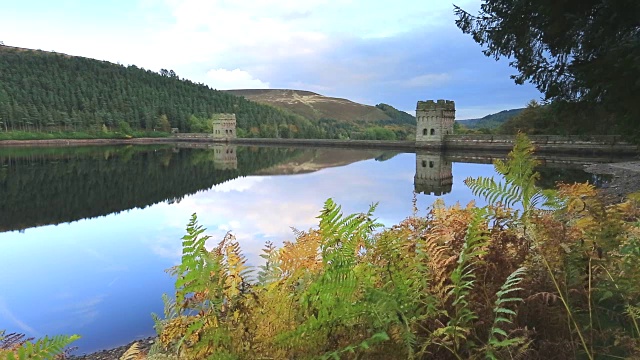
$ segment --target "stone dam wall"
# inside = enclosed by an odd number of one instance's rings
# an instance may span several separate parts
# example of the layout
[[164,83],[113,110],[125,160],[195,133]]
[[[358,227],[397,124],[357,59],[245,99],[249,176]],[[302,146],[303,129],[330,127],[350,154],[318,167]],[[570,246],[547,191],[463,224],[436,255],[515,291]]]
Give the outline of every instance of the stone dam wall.
[[[539,152],[577,153],[586,154],[597,154],[601,153],[624,154],[638,154],[640,151],[640,146],[624,142],[620,136],[578,136],[532,135],[528,137]],[[509,135],[450,135],[445,137],[445,140],[441,147],[448,150],[455,150],[508,151],[512,149],[515,141],[515,136]],[[423,147],[419,145],[416,147]]]
[[[412,141],[341,140],[325,139],[289,139],[255,138],[213,139],[210,134],[198,133],[194,134],[180,133],[170,137],[162,138],[112,139],[96,139],[78,140],[74,139],[38,140],[8,140],[0,141],[0,146],[67,146],[135,144],[178,143],[184,142],[197,143],[230,143],[240,145],[285,146],[339,147],[348,148],[381,148],[395,150],[406,150],[411,152],[422,149],[429,150],[467,151],[482,152],[506,153],[513,148],[514,136],[502,135],[446,135],[444,143],[416,143]],[[613,156],[632,156],[640,154],[640,146],[624,142],[619,136],[557,136],[535,135],[529,137],[535,146],[538,153],[560,153],[582,155],[590,155],[605,154]]]

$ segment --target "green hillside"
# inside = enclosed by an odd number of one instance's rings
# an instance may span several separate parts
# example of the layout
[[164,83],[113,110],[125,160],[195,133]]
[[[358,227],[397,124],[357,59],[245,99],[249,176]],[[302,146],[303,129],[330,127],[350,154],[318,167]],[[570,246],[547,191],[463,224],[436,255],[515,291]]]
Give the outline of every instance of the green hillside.
[[170,127],[179,128],[181,132],[206,131],[207,121],[214,113],[236,113],[240,136],[273,137],[322,137],[321,129],[309,120],[281,109],[257,103],[180,78],[172,71],[163,70],[158,73],[131,65],[127,67],[107,62],[55,53],[4,46],[0,46],[0,126],[3,131],[28,131],[32,132],[77,131],[95,132],[131,128],[135,130],[166,130]]
[[491,114],[478,119],[457,120],[458,123],[470,129],[477,129],[481,128],[494,129],[499,127],[505,122],[510,119],[514,117],[524,110],[522,107],[517,109],[505,110],[495,114]]
[[390,117],[389,123],[402,124],[409,125],[415,127],[416,125],[416,120],[415,116],[413,116],[403,111],[398,110],[392,106],[387,104],[382,103],[375,106],[381,110]]

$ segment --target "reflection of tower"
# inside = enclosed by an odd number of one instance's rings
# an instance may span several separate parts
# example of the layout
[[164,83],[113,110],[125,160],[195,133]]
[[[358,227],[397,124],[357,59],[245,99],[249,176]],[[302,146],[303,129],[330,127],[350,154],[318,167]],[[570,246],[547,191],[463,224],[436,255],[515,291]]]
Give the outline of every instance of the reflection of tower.
[[216,169],[220,170],[237,169],[237,165],[236,146],[224,145],[213,145],[214,157],[214,165]]
[[414,178],[414,192],[419,193],[432,194],[438,196],[451,192],[453,179],[452,172],[452,164],[444,157],[442,153],[436,152],[418,152],[416,155],[416,172]]
[[417,125],[416,132],[416,145],[443,146],[445,137],[447,135],[453,134],[453,128],[455,117],[455,105],[454,101],[447,100],[427,101],[417,101],[416,116]]

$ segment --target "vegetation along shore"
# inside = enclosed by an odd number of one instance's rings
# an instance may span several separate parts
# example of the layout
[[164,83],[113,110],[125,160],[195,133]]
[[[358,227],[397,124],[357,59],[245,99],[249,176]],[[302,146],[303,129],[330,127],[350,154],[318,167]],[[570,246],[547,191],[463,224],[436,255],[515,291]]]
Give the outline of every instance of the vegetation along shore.
[[[375,218],[375,203],[365,213],[346,215],[330,198],[319,213],[319,227],[305,231],[296,230],[296,240],[277,248],[268,242],[263,249],[264,264],[256,268],[248,267],[238,242],[230,233],[210,251],[203,247],[208,238],[194,213],[182,241],[182,262],[169,271],[175,278],[175,296],[165,296],[165,314],[154,316],[158,336],[147,354],[135,344],[121,358],[173,359],[340,358],[397,359],[527,358],[534,359],[601,358],[632,358],[640,355],[640,195],[630,193],[622,203],[605,205],[591,184],[559,184],[553,191],[537,188],[532,144],[522,134],[506,161],[495,161],[495,169],[505,180],[500,183],[491,178],[469,178],[464,181],[476,196],[487,199],[489,205],[434,203],[423,216],[416,208],[413,216],[390,228],[381,229]],[[32,349],[53,354],[75,338],[62,337],[37,342]],[[25,344],[19,342],[2,347],[4,354],[26,352]]]

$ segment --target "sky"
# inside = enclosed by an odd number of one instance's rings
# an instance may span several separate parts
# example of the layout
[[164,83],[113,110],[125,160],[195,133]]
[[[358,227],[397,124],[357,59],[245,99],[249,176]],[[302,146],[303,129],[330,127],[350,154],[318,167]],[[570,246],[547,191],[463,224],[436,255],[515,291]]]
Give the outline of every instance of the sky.
[[[153,70],[172,69],[181,77],[221,90],[251,88],[295,89],[312,91],[328,96],[339,97],[370,105],[386,103],[414,115],[417,100],[448,99],[456,101],[456,119],[474,118],[508,109],[524,107],[529,100],[540,98],[540,93],[531,84],[517,85],[509,77],[517,72],[508,65],[508,58],[497,61],[483,55],[481,47],[456,27],[452,2],[439,0],[397,0],[392,2],[377,0],[118,0],[102,1],[64,0],[1,0],[0,40],[6,45],[45,50],[98,59]],[[479,9],[481,0],[454,0],[455,4],[472,13]]]

